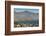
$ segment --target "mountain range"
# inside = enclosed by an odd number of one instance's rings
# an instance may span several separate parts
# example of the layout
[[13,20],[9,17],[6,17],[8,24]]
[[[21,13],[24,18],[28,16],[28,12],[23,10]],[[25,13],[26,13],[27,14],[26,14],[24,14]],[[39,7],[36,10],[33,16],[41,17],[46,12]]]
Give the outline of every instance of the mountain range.
[[39,15],[40,14],[31,12],[27,11],[23,11],[25,12],[14,12],[14,17],[15,21],[18,20],[16,21],[21,20],[38,20],[39,19]]

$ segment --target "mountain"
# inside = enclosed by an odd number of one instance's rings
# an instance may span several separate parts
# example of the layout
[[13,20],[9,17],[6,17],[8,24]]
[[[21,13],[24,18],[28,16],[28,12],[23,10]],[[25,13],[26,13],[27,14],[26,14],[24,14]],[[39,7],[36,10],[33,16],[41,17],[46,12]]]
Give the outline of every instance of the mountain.
[[21,12],[14,12],[14,14],[31,14],[33,13],[28,11],[25,11]]
[[25,12],[15,12],[14,15],[14,19],[17,20],[35,20],[39,19],[39,15],[40,14],[31,12],[27,11],[23,11]]

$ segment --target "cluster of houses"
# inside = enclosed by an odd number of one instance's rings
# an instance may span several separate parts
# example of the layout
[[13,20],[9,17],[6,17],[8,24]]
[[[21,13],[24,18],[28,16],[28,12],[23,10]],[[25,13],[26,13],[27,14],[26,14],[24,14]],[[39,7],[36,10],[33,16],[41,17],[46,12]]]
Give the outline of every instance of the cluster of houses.
[[33,24],[15,24],[14,28],[15,27],[33,27]]

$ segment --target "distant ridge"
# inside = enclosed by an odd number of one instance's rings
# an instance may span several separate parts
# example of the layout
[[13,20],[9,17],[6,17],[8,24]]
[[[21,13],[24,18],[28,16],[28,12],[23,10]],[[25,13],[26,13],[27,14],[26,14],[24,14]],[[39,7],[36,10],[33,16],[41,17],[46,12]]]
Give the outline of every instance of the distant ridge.
[[[16,12],[13,13],[17,14],[24,13],[28,13],[32,14],[34,12],[29,11],[25,10],[27,11]],[[37,14],[37,13],[36,12],[36,14]]]
[[21,12],[14,12],[14,14],[25,14],[23,13],[28,14],[26,13],[30,14],[33,14],[33,12],[25,11]]

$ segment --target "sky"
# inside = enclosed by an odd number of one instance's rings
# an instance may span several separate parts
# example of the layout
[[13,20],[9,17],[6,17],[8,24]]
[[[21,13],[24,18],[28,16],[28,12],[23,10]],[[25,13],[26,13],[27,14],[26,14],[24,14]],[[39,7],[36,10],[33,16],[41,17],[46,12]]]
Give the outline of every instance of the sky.
[[22,8],[14,8],[14,12],[20,12],[29,11],[30,13],[30,11],[34,13],[39,13],[39,9],[34,9]]

